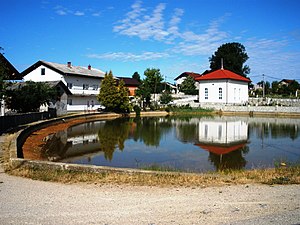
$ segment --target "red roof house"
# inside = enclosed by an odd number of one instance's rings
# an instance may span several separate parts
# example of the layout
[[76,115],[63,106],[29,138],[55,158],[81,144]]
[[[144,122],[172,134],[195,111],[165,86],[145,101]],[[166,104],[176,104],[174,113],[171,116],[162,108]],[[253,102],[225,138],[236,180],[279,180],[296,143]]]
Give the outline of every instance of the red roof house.
[[206,103],[239,104],[243,104],[248,101],[248,85],[251,81],[250,79],[237,74],[225,69],[220,69],[195,78],[195,79],[199,84],[199,103]]

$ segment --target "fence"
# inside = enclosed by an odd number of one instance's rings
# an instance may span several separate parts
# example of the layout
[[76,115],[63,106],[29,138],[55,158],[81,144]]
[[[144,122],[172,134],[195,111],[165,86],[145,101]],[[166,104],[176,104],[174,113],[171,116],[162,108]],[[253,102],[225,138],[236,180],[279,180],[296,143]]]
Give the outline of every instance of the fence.
[[0,116],[0,135],[13,129],[21,125],[22,125],[34,122],[41,120],[44,120],[55,117],[55,112],[31,112],[33,113],[18,114],[14,115]]

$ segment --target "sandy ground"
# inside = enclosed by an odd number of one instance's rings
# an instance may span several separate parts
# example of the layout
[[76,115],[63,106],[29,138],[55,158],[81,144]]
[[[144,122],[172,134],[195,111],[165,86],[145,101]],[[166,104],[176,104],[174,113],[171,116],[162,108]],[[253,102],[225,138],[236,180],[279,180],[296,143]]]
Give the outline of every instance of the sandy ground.
[[94,184],[66,184],[38,181],[17,177],[10,176],[0,171],[0,224],[146,224],[150,225],[159,224],[300,224],[300,185],[277,186],[259,185],[246,185],[200,188],[182,188],[140,187],[104,185]]

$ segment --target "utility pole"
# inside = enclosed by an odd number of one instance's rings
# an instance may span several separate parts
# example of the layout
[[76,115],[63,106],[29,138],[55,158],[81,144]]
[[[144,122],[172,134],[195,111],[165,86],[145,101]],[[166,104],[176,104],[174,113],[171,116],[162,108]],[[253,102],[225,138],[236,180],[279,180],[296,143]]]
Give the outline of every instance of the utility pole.
[[265,98],[265,76],[266,75],[262,74],[263,78],[263,98]]

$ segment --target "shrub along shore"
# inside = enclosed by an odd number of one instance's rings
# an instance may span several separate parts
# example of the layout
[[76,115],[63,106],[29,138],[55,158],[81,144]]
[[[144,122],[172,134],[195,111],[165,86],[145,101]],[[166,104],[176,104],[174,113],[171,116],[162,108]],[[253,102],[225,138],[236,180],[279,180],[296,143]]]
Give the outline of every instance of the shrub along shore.
[[[1,136],[5,139],[1,147],[2,151],[0,162],[8,174],[41,180],[68,183],[84,182],[88,183],[109,184],[143,185],[152,186],[199,186],[203,187],[220,185],[256,183],[273,185],[274,184],[300,184],[300,165],[291,165],[288,163],[276,165],[276,168],[265,169],[220,171],[204,173],[187,173],[166,171],[162,168],[155,168],[156,171],[150,170],[122,169],[117,169],[105,167],[72,165],[61,163],[38,161],[34,161],[17,158],[17,138],[21,132]],[[90,116],[86,114],[84,116],[85,120],[96,119],[102,119],[101,114],[92,114]],[[164,112],[155,113],[149,112],[147,113],[141,113],[141,116],[160,115],[168,115]],[[72,120],[65,117],[61,122],[66,125],[74,119],[74,115]],[[212,111],[199,112],[200,113],[211,114],[217,113]],[[193,114],[198,112],[192,111],[188,111]],[[111,116],[116,118],[116,113]],[[106,119],[109,114],[105,114]],[[84,117],[81,113],[80,118]]]

